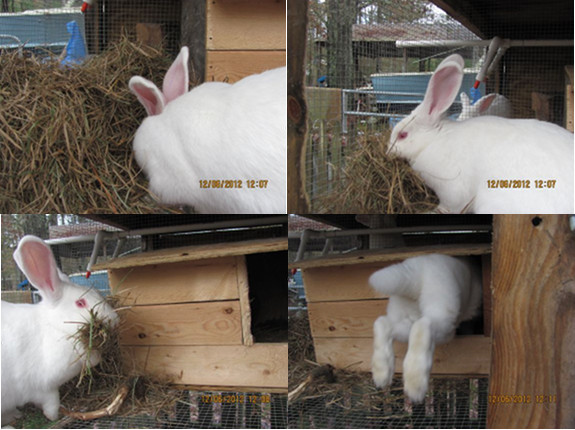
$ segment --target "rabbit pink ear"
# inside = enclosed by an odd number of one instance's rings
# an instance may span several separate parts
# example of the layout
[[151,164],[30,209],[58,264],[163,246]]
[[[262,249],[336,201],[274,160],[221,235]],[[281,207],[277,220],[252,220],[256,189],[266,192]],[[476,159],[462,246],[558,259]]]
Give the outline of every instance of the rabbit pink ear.
[[188,92],[189,84],[188,62],[189,52],[187,47],[182,47],[179,54],[167,72],[164,79],[162,89],[166,102],[167,103]]
[[40,239],[34,236],[27,235],[21,240],[14,254],[14,258],[17,264],[30,282],[33,285],[41,291],[43,297],[49,301],[55,302],[62,296],[62,291],[60,286],[61,281],[54,257],[50,248]]
[[479,112],[483,113],[484,112],[489,108],[495,99],[495,98],[497,94],[491,94],[481,98],[477,103],[479,104]]
[[157,115],[163,112],[166,102],[164,96],[157,86],[150,81],[139,76],[133,76],[129,82],[129,88],[137,97],[140,102],[145,108],[149,116]]
[[438,67],[432,76],[428,85],[424,99],[421,106],[426,117],[432,122],[438,121],[443,113],[449,108],[455,99],[459,91],[463,77],[463,60],[460,55],[455,54],[446,58]]

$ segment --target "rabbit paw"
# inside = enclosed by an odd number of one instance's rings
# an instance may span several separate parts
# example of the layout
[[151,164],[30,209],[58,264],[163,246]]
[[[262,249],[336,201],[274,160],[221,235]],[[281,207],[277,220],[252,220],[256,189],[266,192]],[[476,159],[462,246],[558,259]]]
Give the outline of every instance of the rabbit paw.
[[386,317],[379,317],[374,324],[374,350],[372,358],[372,374],[375,385],[380,388],[384,388],[390,385],[394,372],[395,364],[394,362],[395,358],[392,345],[391,326]]
[[47,393],[44,401],[42,404],[42,409],[45,417],[52,421],[58,420],[59,414],[60,404],[59,395],[58,391],[55,392]]
[[429,374],[431,369],[434,346],[431,337],[429,325],[425,322],[420,320],[413,324],[410,334],[408,350],[404,360],[403,367],[404,391],[413,403],[419,403],[423,401],[427,392],[429,383]]

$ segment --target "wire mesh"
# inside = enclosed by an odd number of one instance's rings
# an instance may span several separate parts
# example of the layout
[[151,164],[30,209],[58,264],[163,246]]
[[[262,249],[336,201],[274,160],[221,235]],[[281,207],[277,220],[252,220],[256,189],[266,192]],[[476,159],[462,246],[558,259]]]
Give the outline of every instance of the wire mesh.
[[290,402],[288,410],[288,428],[482,428],[486,427],[487,407],[487,378],[479,379],[432,379],[430,390],[423,404],[416,405],[412,404],[400,394],[403,390],[401,380],[394,380],[390,389],[372,396],[370,404],[366,407],[366,395],[361,386],[343,393],[337,391],[321,396]]
[[139,33],[157,47],[163,46],[168,52],[176,52],[179,40],[181,0],[159,1],[130,0],[124,1],[105,0],[87,1],[91,6],[82,14],[83,0],[5,0],[0,7],[0,49],[17,49],[23,52],[32,52],[40,58],[60,57],[61,62],[80,62],[87,55],[100,53],[124,34],[134,40]]
[[180,399],[170,411],[151,411],[147,413],[132,414],[102,418],[88,422],[84,421],[64,419],[57,423],[57,428],[208,428],[287,428],[287,399],[286,395],[270,393],[250,393],[238,392],[182,391]]
[[[508,4],[485,2],[475,5],[473,17],[457,21],[430,1],[394,1],[338,2],[310,0],[310,6],[306,63],[306,96],[308,107],[308,139],[306,147],[306,188],[312,202],[312,211],[331,212],[323,199],[333,193],[342,192],[338,186],[346,179],[346,160],[373,139],[384,144],[392,128],[421,102],[430,76],[442,59],[453,53],[459,53],[465,59],[465,73],[461,91],[468,94],[485,59],[490,39],[494,37],[535,40],[558,39],[572,43],[573,21],[560,17],[558,11],[546,6],[538,9],[533,5],[520,16],[505,10]],[[523,47],[513,46],[506,51],[486,82],[479,87],[481,95],[497,93],[506,97],[511,103],[511,118],[536,118],[565,126],[568,120],[565,109],[566,97],[566,66],[573,64],[573,47],[551,42],[549,47]],[[448,113],[455,120],[463,109],[458,96]],[[572,7],[565,2],[559,6],[572,17]],[[505,22],[500,16],[513,17],[513,22]],[[409,40],[412,45],[401,45]]]

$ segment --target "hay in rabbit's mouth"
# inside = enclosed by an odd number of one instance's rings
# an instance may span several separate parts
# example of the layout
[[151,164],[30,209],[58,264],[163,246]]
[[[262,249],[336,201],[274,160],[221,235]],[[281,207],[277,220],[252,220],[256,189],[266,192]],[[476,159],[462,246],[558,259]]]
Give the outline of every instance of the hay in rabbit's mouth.
[[383,145],[389,138],[390,131],[376,135],[367,135],[358,136],[355,147],[347,156],[340,177],[332,191],[319,198],[317,212],[324,213],[386,213],[393,214],[402,213],[406,214],[428,212],[435,209],[439,201],[435,194],[412,169],[407,161],[387,155]]
[[[140,414],[157,415],[163,412],[170,413],[183,395],[181,390],[174,389],[169,380],[160,381],[143,375],[134,374],[126,364],[120,345],[121,324],[112,325],[100,318],[97,312],[90,311],[89,320],[81,323],[73,338],[86,353],[81,357],[83,368],[81,374],[60,388],[62,406],[69,415],[57,422],[54,427],[61,428],[76,419],[93,419],[108,415],[130,416]],[[97,352],[101,357],[99,365],[92,367],[87,365],[92,354]],[[110,409],[110,404],[117,403],[116,408]],[[92,412],[105,410],[104,415]],[[118,400],[122,392],[122,400]]]
[[130,76],[140,75],[158,82],[162,79],[172,59],[165,53],[133,43],[125,37],[104,52],[89,59],[80,66],[70,68],[62,67],[58,61],[47,62],[35,57],[22,57],[16,52],[0,52],[0,156],[2,160],[0,207],[4,213],[133,213],[181,212],[177,209],[159,206],[149,194],[146,178],[132,157],[132,137],[146,114],[128,87]]

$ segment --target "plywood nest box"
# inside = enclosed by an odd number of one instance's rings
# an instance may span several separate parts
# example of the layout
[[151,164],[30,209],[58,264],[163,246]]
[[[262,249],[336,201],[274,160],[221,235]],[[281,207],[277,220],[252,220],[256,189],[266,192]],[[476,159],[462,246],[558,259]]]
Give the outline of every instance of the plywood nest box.
[[[371,371],[371,359],[373,351],[373,322],[381,315],[385,315],[388,298],[377,294],[368,283],[369,276],[379,269],[415,256],[434,253],[440,253],[455,256],[480,256],[483,271],[484,325],[477,330],[486,334],[458,335],[449,343],[436,346],[431,373],[435,375],[452,376],[457,375],[484,376],[489,374],[491,342],[489,335],[490,315],[491,244],[460,245],[455,244],[367,250],[315,258],[290,264],[290,268],[301,268],[308,307],[308,313],[317,362],[321,364],[330,364],[337,368],[360,371]],[[401,374],[403,361],[407,349],[407,344],[394,341],[396,372]]]
[[158,250],[120,258],[95,266],[93,270],[108,269],[110,286],[120,305],[130,308],[120,312],[122,317],[121,344],[124,349],[127,364],[137,373],[158,377],[178,385],[204,389],[278,392],[287,391],[287,295],[285,289],[285,264],[287,257],[287,238],[272,238]]
[[215,0],[207,2],[206,37],[206,81],[223,81],[232,83],[246,76],[286,65],[286,0]]

